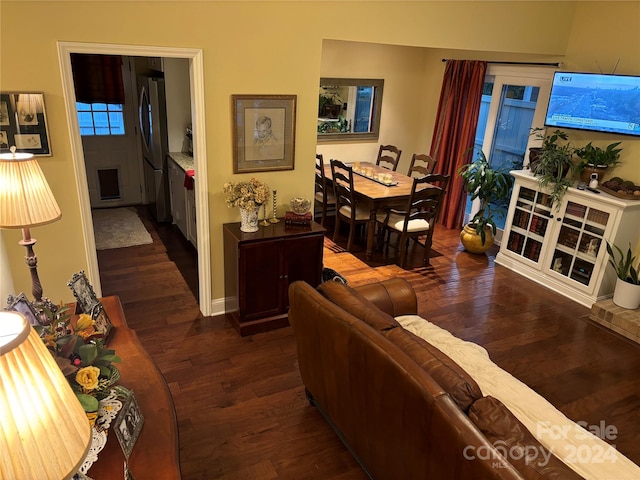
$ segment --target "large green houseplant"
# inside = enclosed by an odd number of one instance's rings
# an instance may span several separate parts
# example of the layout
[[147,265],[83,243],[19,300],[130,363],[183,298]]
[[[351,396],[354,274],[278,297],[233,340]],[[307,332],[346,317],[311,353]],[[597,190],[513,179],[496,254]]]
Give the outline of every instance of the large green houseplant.
[[607,250],[609,257],[609,264],[614,268],[617,278],[613,298],[613,302],[618,306],[629,309],[637,309],[640,305],[640,263],[636,266],[633,265],[636,258],[633,254],[630,243],[625,254],[616,244],[612,245],[607,242]]
[[550,133],[541,128],[534,128],[531,133],[537,138],[542,140],[542,144],[532,162],[530,154],[530,167],[541,188],[547,191],[555,208],[558,209],[561,201],[568,188],[574,184],[570,177],[568,173],[573,171],[573,155],[576,149],[573,144],[569,141],[567,133],[560,130],[556,130]]
[[[474,253],[484,253],[494,243],[494,236],[497,230],[495,218],[499,216],[504,216],[505,211],[504,204],[510,193],[514,179],[506,169],[494,169],[491,165],[483,152],[479,151],[477,157],[472,163],[464,165],[458,169],[458,173],[463,180],[466,190],[470,195],[472,201],[476,199],[480,200],[480,207],[461,233],[461,240],[466,249]],[[480,241],[471,237],[474,233]]]

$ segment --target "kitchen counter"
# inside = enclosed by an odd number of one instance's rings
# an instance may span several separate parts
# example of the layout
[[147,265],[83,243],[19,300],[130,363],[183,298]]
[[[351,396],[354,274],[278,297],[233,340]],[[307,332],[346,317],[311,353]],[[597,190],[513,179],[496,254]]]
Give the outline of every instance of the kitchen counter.
[[194,160],[193,156],[188,155],[181,152],[169,152],[168,154],[171,159],[175,161],[177,165],[185,171],[194,169]]

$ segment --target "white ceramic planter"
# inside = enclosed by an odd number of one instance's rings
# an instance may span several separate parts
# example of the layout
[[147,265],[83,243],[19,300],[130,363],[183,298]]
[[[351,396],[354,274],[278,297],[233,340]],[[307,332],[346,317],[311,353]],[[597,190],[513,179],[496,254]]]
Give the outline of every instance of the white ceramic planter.
[[621,307],[632,310],[637,309],[640,305],[640,285],[629,283],[617,278],[613,298],[613,303]]

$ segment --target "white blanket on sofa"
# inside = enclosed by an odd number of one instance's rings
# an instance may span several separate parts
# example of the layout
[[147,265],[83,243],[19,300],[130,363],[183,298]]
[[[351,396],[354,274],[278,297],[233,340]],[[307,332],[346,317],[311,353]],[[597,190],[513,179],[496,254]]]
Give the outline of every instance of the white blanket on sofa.
[[477,344],[459,339],[447,331],[415,315],[395,317],[397,321],[406,329],[419,336],[441,350],[456,362],[476,380],[484,395],[489,395],[501,400],[538,440],[544,446],[587,480],[640,480],[640,468],[610,445],[568,418],[545,399],[516,378],[493,363],[485,349]]

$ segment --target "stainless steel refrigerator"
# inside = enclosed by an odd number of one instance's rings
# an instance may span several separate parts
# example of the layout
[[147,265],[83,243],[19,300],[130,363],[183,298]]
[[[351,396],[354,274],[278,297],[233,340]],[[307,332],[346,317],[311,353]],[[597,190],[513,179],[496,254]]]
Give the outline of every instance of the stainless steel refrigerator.
[[138,79],[139,93],[139,121],[143,158],[144,179],[147,201],[153,217],[160,222],[171,221],[167,163],[168,144],[166,102],[164,78],[156,76],[150,77],[141,75]]

